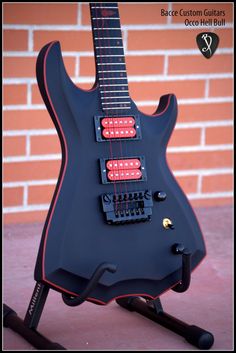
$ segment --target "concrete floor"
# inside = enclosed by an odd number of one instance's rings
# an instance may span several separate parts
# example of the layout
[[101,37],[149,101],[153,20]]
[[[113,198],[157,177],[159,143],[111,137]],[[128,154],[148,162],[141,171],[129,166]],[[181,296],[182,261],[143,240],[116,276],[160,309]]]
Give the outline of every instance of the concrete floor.
[[[202,209],[195,210],[203,231],[208,254],[199,267],[193,272],[191,285],[188,291],[182,294],[171,291],[166,292],[161,298],[165,311],[188,323],[199,326],[213,333],[215,337],[215,342],[211,350],[233,350],[232,323],[232,251],[233,247],[232,232],[232,208],[228,206]],[[86,302],[82,305],[74,308],[65,306],[58,292],[50,291],[38,329],[42,334],[64,346],[69,350],[177,350],[185,351],[198,350],[182,338],[153,322],[140,316],[139,314],[126,311],[113,302],[106,306],[100,306]],[[33,272],[43,224],[32,224],[30,225],[8,225],[4,229],[4,302],[11,307],[23,318],[34,287]],[[4,328],[3,341],[3,350],[33,350],[35,349],[10,329]]]

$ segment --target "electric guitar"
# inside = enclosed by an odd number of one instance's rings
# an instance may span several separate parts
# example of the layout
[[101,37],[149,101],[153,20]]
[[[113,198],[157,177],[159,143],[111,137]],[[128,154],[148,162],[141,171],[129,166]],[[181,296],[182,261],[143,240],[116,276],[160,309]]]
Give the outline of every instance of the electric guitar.
[[[61,143],[62,161],[58,180],[44,227],[35,269],[35,280],[46,284],[69,298],[79,297],[86,289],[88,294],[86,300],[99,304],[105,304],[116,298],[138,295],[152,300],[181,281],[182,269],[181,258],[173,252],[173,245],[181,244],[191,252],[191,271],[201,262],[205,255],[205,246],[200,228],[194,213],[187,199],[170,170],[166,160],[166,148],[177,118],[177,102],[174,94],[161,96],[157,110],[153,115],[144,114],[138,110],[129,93],[118,7],[118,3],[108,3],[90,3],[96,70],[96,78],[94,86],[89,90],[82,90],[73,83],[66,72],[61,53],[59,41],[51,42],[42,48],[37,59],[37,81],[43,99],[57,131]],[[91,278],[97,282],[95,288],[88,288]]]

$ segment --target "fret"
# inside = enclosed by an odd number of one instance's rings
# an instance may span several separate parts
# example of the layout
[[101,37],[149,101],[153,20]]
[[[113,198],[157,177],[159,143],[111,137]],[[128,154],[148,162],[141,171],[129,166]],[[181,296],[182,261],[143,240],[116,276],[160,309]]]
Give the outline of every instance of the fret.
[[122,55],[96,55],[96,57],[125,57]]
[[110,80],[125,80],[123,81],[127,82],[127,79],[125,78],[109,78],[111,77],[104,78],[100,78],[99,76],[99,81]]
[[116,109],[114,110],[119,109],[124,109],[122,110],[127,109],[131,109],[131,107],[111,107],[113,108],[109,107],[110,108],[106,107],[108,108],[104,107],[102,108],[105,110],[111,110]]
[[128,101],[124,101],[126,102],[112,102],[106,103],[108,102],[102,102],[103,105],[107,105],[120,104],[130,104],[130,102]]
[[114,90],[112,91],[102,90],[99,92],[104,93],[115,93],[122,92],[120,93],[127,92],[129,91],[127,90]]
[[122,48],[123,50],[123,46],[98,46],[94,47],[97,49],[104,48],[114,49],[118,49]]
[[114,87],[121,86],[128,86],[124,84],[103,84],[99,86],[101,87],[105,87],[116,86]]
[[115,39],[113,40],[118,39],[122,39],[122,37],[99,37],[101,38],[98,37],[93,38],[96,40],[104,40],[109,39],[110,41],[110,39],[112,40]]
[[110,28],[112,27],[104,28],[97,28],[97,27],[92,29],[101,31],[108,30],[119,30],[120,31],[121,30],[119,26],[119,28]]
[[118,63],[112,64],[114,63],[110,64],[112,63],[97,63],[97,65],[109,65],[110,66],[115,65],[113,66],[120,65],[124,65],[125,67],[125,63]]
[[103,70],[105,71],[101,70],[99,71],[98,72],[98,73],[102,73],[113,72],[126,72],[126,70]]
[[101,97],[101,99],[118,99],[129,98],[130,100],[130,97],[128,96],[124,96],[120,95],[122,96],[117,96],[105,97]]
[[111,7],[113,6],[96,6],[98,7],[94,6],[91,6],[92,9],[101,9],[99,8],[108,9],[118,9],[118,7],[117,6]]
[[92,20],[104,20],[102,19],[111,20],[120,20],[120,18],[119,17],[115,18],[116,17],[112,18],[114,17],[93,17]]

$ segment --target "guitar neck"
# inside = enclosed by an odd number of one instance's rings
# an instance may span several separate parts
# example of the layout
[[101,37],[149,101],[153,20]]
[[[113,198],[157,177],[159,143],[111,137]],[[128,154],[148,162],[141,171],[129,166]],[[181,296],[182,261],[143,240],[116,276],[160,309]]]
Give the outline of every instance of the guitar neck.
[[119,12],[117,3],[90,3],[91,20],[92,26],[94,48],[96,67],[96,77],[99,87],[102,110],[108,115],[114,115],[127,114],[130,108],[130,100],[124,52],[121,28],[120,23]]

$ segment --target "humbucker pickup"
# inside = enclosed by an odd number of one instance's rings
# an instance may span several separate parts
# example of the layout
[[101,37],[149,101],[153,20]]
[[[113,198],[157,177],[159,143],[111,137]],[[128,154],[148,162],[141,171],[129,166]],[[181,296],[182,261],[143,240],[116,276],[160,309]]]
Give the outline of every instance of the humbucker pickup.
[[140,119],[138,116],[114,117],[94,116],[95,127],[96,141],[99,142],[118,140],[137,140],[141,139]]
[[138,156],[140,157],[118,158],[113,159],[105,158],[100,158],[100,166],[102,183],[105,184],[116,182],[120,182],[145,181],[147,180],[145,161],[144,156]]
[[152,199],[152,193],[149,189],[144,191],[140,191],[123,193],[113,194],[104,194],[101,196],[103,211],[105,215],[106,222],[111,225],[116,225],[121,224],[141,222],[150,221],[151,219],[153,202]]

